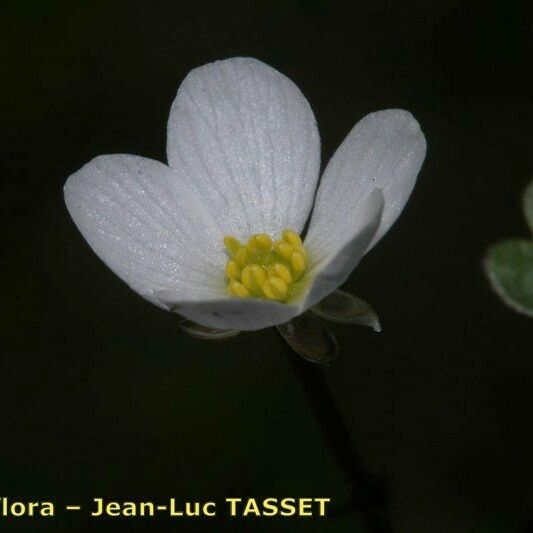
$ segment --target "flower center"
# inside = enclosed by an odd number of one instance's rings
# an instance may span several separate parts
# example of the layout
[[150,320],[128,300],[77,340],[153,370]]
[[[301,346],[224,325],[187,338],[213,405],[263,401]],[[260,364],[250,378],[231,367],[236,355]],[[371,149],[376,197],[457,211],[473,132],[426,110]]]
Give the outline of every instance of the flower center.
[[228,290],[231,295],[241,298],[250,297],[269,299],[284,302],[294,296],[302,286],[307,267],[307,253],[299,236],[296,232],[288,229],[282,232],[282,239],[275,241],[268,235],[264,233],[251,235],[247,243],[243,244],[233,236],[224,236],[224,243],[230,258],[226,265],[225,272],[229,281]]

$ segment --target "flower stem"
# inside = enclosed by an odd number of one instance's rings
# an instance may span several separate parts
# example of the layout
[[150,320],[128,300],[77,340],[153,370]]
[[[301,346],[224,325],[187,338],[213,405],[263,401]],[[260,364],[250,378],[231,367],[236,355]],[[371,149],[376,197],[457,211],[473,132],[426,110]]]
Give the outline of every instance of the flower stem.
[[304,360],[285,343],[289,361],[300,383],[326,444],[349,486],[351,508],[356,510],[369,533],[391,533],[393,530],[388,511],[388,495],[383,482],[367,471],[364,467],[362,459],[345,424],[322,369],[319,365]]

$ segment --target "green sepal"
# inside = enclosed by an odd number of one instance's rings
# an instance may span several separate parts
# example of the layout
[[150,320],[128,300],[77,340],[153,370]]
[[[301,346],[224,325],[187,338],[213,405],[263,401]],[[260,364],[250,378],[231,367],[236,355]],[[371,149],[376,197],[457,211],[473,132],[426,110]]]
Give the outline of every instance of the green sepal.
[[488,249],[484,262],[485,270],[494,290],[506,304],[518,312],[533,317],[533,242],[522,239],[510,239],[496,243]]
[[314,316],[310,313],[305,313],[294,318],[290,321],[284,324],[277,326],[278,331],[290,347],[303,358],[312,362],[324,365],[328,364],[336,358],[338,354],[338,344],[336,339],[326,324]]
[[317,316],[329,321],[344,324],[353,324],[371,327],[375,332],[381,332],[381,326],[378,315],[372,306],[367,302],[347,292],[341,290],[336,290],[310,309]]
[[524,192],[522,200],[524,215],[531,231],[533,234],[533,180],[526,188]]
[[241,332],[237,330],[226,330],[207,327],[189,320],[178,314],[178,324],[182,331],[192,338],[204,340],[225,340],[234,337]]

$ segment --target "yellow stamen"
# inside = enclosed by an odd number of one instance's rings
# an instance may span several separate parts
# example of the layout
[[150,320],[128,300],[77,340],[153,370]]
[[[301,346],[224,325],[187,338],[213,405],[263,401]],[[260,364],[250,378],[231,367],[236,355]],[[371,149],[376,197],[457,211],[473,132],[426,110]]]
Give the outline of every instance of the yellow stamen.
[[274,248],[275,253],[287,261],[289,261],[294,250],[294,247],[285,241],[279,241],[275,243]]
[[291,244],[294,248],[298,248],[303,247],[303,244],[301,239],[299,235],[295,232],[289,229],[287,229],[282,232],[282,237],[287,243]]
[[244,268],[247,264],[249,259],[249,250],[245,247],[243,247],[238,250],[237,251],[234,256],[236,262],[240,268]]
[[294,251],[291,255],[291,265],[295,273],[299,275],[303,273],[306,267],[306,261],[304,255],[298,251]]
[[272,247],[272,240],[269,235],[262,233],[264,234],[256,234],[250,238],[249,242],[253,242],[255,248],[262,252],[269,252]]
[[245,298],[249,296],[250,294],[249,290],[241,283],[239,281],[233,280],[229,283],[228,289],[229,288],[230,293],[240,298]]
[[236,255],[237,251],[242,247],[242,245],[239,240],[232,236],[227,236],[225,237],[224,238],[224,244],[227,250],[232,257]]
[[252,264],[246,266],[243,270],[241,276],[241,280],[245,287],[251,291],[257,294],[261,294],[261,288],[267,277],[265,272],[263,268],[256,264]]
[[226,277],[229,281],[228,290],[231,295],[242,298],[250,297],[264,298],[284,302],[294,297],[303,285],[305,272],[307,268],[307,254],[300,237],[296,232],[287,229],[282,232],[282,239],[274,242],[271,236],[265,233],[253,234],[244,245],[233,236],[224,236],[224,243],[230,257],[225,268]]
[[230,279],[236,279],[236,280],[240,279],[241,274],[241,270],[236,261],[232,260],[230,260],[226,265],[226,276]]
[[274,276],[283,279],[288,286],[292,281],[292,277],[291,273],[289,269],[285,264],[281,263],[275,263],[268,266],[267,271],[269,278]]
[[287,284],[280,278],[274,276],[265,281],[262,287],[263,292],[267,298],[281,301],[285,300],[288,290]]

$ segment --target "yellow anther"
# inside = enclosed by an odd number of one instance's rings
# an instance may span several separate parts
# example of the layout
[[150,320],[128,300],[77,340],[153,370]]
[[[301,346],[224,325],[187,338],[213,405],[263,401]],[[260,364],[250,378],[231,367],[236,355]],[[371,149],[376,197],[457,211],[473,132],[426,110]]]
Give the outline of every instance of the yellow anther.
[[261,294],[261,288],[267,277],[265,272],[263,268],[256,264],[252,264],[246,266],[243,270],[241,276],[241,280],[243,285],[248,289],[256,293]]
[[294,251],[291,255],[291,266],[295,273],[299,275],[305,271],[306,265],[306,261],[304,255],[298,251]]
[[239,240],[232,236],[226,236],[223,240],[226,248],[229,253],[232,257],[235,256],[235,255],[242,246],[242,245]]
[[230,279],[240,279],[241,274],[241,270],[236,261],[234,260],[230,260],[226,265],[226,276]]
[[263,283],[262,288],[264,294],[267,298],[280,301],[285,300],[288,290],[287,284],[281,278],[273,276],[269,278]]
[[287,229],[282,232],[282,238],[274,242],[268,234],[260,233],[252,235],[244,244],[231,235],[223,238],[229,257],[225,267],[226,277],[229,283],[228,288],[228,293],[239,298],[253,297],[273,300],[284,302],[295,297],[305,284],[305,272],[308,264],[307,253],[298,234],[291,230]]
[[257,234],[253,236],[250,240],[251,242],[253,238],[254,246],[263,252],[267,252],[271,250],[272,246],[272,240],[269,235],[262,233],[264,234]]
[[287,229],[282,232],[282,237],[287,243],[291,244],[294,248],[298,248],[303,247],[303,244],[301,239],[299,235],[295,232],[291,230]]
[[280,277],[288,286],[292,281],[292,276],[289,268],[285,264],[281,263],[275,263],[268,266],[267,271],[269,277]]
[[293,251],[294,251],[294,247],[285,241],[278,241],[274,246],[274,250],[276,254],[287,261],[290,261],[291,256]]
[[296,248],[296,251],[300,252],[304,257],[306,260],[307,258],[307,252],[304,246],[303,245],[301,246]]
[[249,252],[247,248],[246,247],[242,247],[238,250],[237,250],[234,256],[235,260],[240,268],[243,268],[248,264],[249,260]]
[[236,296],[240,298],[244,298],[249,296],[250,294],[249,290],[241,283],[239,281],[233,280],[229,283],[229,284],[228,288],[231,293]]
[[256,248],[255,244],[251,238],[246,245],[245,244],[247,251],[248,249],[249,257],[252,256],[256,255],[258,253],[258,249]]

